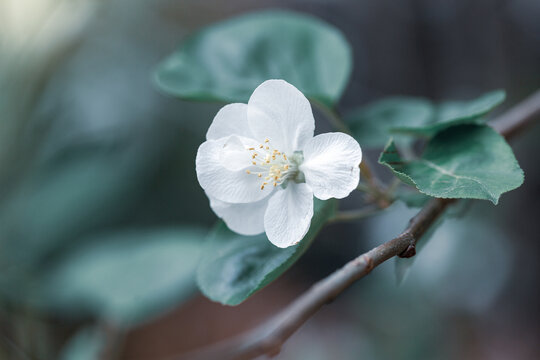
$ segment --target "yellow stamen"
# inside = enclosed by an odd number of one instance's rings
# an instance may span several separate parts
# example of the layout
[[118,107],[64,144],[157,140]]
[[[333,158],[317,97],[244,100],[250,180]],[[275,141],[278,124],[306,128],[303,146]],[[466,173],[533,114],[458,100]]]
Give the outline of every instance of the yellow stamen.
[[282,184],[289,179],[291,170],[294,165],[290,164],[286,155],[278,150],[270,146],[270,139],[265,138],[264,142],[258,145],[258,149],[262,149],[259,153],[255,152],[256,147],[246,147],[247,150],[252,152],[250,154],[252,158],[252,164],[263,169],[262,172],[256,172],[254,173],[249,170],[245,170],[247,174],[255,174],[264,181],[260,186],[261,190],[264,190],[265,186],[273,185],[275,187]]

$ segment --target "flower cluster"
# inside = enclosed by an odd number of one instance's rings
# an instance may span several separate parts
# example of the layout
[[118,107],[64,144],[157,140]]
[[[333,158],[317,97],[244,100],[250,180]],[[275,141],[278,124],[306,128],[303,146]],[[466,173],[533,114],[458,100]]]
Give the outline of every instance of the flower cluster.
[[268,80],[255,89],[247,104],[236,103],[227,105],[217,113],[207,133],[205,142],[199,147],[196,160],[196,171],[199,182],[209,198],[211,208],[233,231],[245,235],[253,235],[266,232],[268,239],[275,245],[283,248],[297,244],[309,230],[313,211],[313,196],[323,200],[346,197],[357,187],[359,180],[359,165],[363,156],[359,145],[351,136],[341,133],[329,133],[313,136],[315,124],[310,104],[304,95],[292,85],[282,80]]

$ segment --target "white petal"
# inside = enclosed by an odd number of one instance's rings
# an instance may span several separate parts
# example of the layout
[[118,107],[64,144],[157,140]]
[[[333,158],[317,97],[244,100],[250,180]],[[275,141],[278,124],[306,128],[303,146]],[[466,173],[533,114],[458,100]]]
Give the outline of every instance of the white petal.
[[283,80],[267,80],[256,88],[248,102],[248,121],[255,138],[260,141],[268,138],[273,147],[289,155],[294,151],[301,150],[306,141],[313,137],[315,124],[310,104],[306,97],[292,85]]
[[214,118],[212,123],[209,128],[206,135],[207,140],[216,140],[223,137],[227,137],[231,135],[236,135],[251,138],[253,138],[247,119],[247,104],[237,103],[233,103],[225,106],[220,109]]
[[314,196],[322,200],[326,200],[330,198],[336,198],[340,199],[346,197],[358,186],[359,178],[359,167],[362,157],[362,153],[358,142],[348,135],[343,133],[325,133],[314,137],[307,143],[303,150],[304,160],[299,169],[304,173],[307,185],[313,190]]
[[252,167],[252,152],[249,151],[248,148],[257,146],[257,142],[251,139],[235,136],[231,136],[227,138],[219,152],[219,158],[222,166],[232,171],[245,170]]
[[256,235],[264,232],[264,215],[268,205],[268,197],[256,202],[241,204],[234,204],[223,202],[209,196],[211,207],[218,217],[222,218],[229,228],[230,229],[235,232],[244,235]]
[[201,145],[198,150],[196,160],[196,171],[198,180],[202,188],[206,191],[209,196],[225,202],[234,203],[245,203],[254,202],[262,199],[272,192],[273,188],[268,186],[261,190],[261,180],[255,175],[251,174],[247,174],[245,170],[232,171],[223,166],[220,153],[229,138],[222,138],[218,140],[208,140]]
[[285,248],[297,244],[305,235],[309,229],[313,213],[313,193],[306,184],[289,183],[286,189],[277,191],[270,198],[268,206],[264,218],[264,226],[268,238],[276,247]]

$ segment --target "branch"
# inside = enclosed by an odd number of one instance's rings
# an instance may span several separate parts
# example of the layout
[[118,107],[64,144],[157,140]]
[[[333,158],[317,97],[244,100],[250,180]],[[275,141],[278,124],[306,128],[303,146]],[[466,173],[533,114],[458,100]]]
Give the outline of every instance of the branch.
[[540,90],[538,90],[516,106],[510,109],[491,122],[490,125],[496,130],[507,138],[507,139],[513,137],[517,134],[525,129],[529,123],[540,118]]
[[[287,307],[276,315],[249,332],[203,349],[174,358],[176,360],[197,360],[210,359],[237,360],[252,359],[258,356],[265,355],[275,356],[279,353],[284,342],[299,328],[324,305],[330,302],[355,282],[368,274],[378,265],[395,256],[406,257],[414,256],[416,243],[434,223],[449,205],[456,200],[434,198],[427,203],[410,221],[406,229],[398,236],[357,257],[327,277],[316,283]],[[540,90],[499,117],[490,124],[507,138],[513,136],[531,122],[540,118]]]
[[380,181],[375,175],[371,169],[371,165],[366,157],[364,156],[360,164],[360,170],[362,177],[366,179],[369,188],[374,195],[377,202],[381,208],[387,207],[390,204],[388,198],[386,190]]
[[341,118],[338,112],[333,108],[327,106],[320,102],[315,100],[311,100],[311,102],[328,120],[331,125],[339,131],[350,135],[351,133],[349,128]]
[[359,209],[353,210],[339,211],[331,218],[327,222],[327,224],[332,224],[342,222],[348,222],[355,221],[369,217],[374,215],[384,210],[377,206],[366,206]]

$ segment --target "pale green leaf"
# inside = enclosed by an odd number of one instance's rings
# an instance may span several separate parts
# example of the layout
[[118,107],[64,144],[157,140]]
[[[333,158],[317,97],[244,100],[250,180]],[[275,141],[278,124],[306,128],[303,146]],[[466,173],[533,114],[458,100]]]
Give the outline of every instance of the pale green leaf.
[[467,101],[449,101],[443,102],[437,105],[430,121],[426,124],[405,124],[392,127],[392,132],[397,133],[405,133],[424,136],[432,136],[443,130],[453,126],[468,124],[482,124],[487,120],[484,116],[504,101],[506,95],[503,90],[497,90],[485,94],[473,100]]
[[399,155],[392,141],[388,144],[381,155],[379,162],[389,167],[399,179],[415,186],[421,192],[431,196],[443,198],[469,198],[489,200],[496,204],[501,194],[519,187],[523,181],[523,173],[517,162],[511,149],[502,136],[489,127],[482,125],[465,125],[450,128],[439,133],[429,142],[421,158],[411,161],[404,161]]
[[202,244],[206,233],[199,229],[182,229],[132,230],[97,237],[93,240],[86,240],[84,245],[80,246],[57,261],[54,267],[35,279],[35,283],[27,291],[33,305],[55,311],[63,315],[79,317],[91,316],[105,319],[119,325],[131,325],[169,309],[192,294],[196,288],[194,279]]
[[375,102],[364,107],[359,108],[347,114],[344,119],[352,131],[353,135],[362,147],[383,147],[391,136],[390,132],[392,128],[407,125],[412,127],[416,126],[420,127],[426,125],[431,119],[433,112],[433,106],[428,100],[419,98],[407,97],[391,97]]
[[412,135],[424,137],[430,137],[447,128],[454,126],[468,124],[480,124],[486,121],[485,115],[492,110],[505,99],[505,91],[497,90],[485,94],[473,100],[467,101],[448,101],[436,104],[426,99],[411,97],[392,97],[384,99],[354,110],[345,115],[344,120],[350,128],[354,136],[363,147],[383,147],[388,141],[391,136],[400,147],[409,145],[415,138],[407,135]]
[[320,102],[330,107],[339,99],[349,78],[352,65],[352,57],[350,48],[342,33],[332,26],[313,17],[285,11],[264,11],[237,17],[218,23],[203,29],[183,42],[179,49],[160,64],[155,74],[157,85],[166,92],[184,99],[192,100],[236,102],[246,102],[255,88],[264,81],[270,79],[283,79],[293,84],[309,98]]

